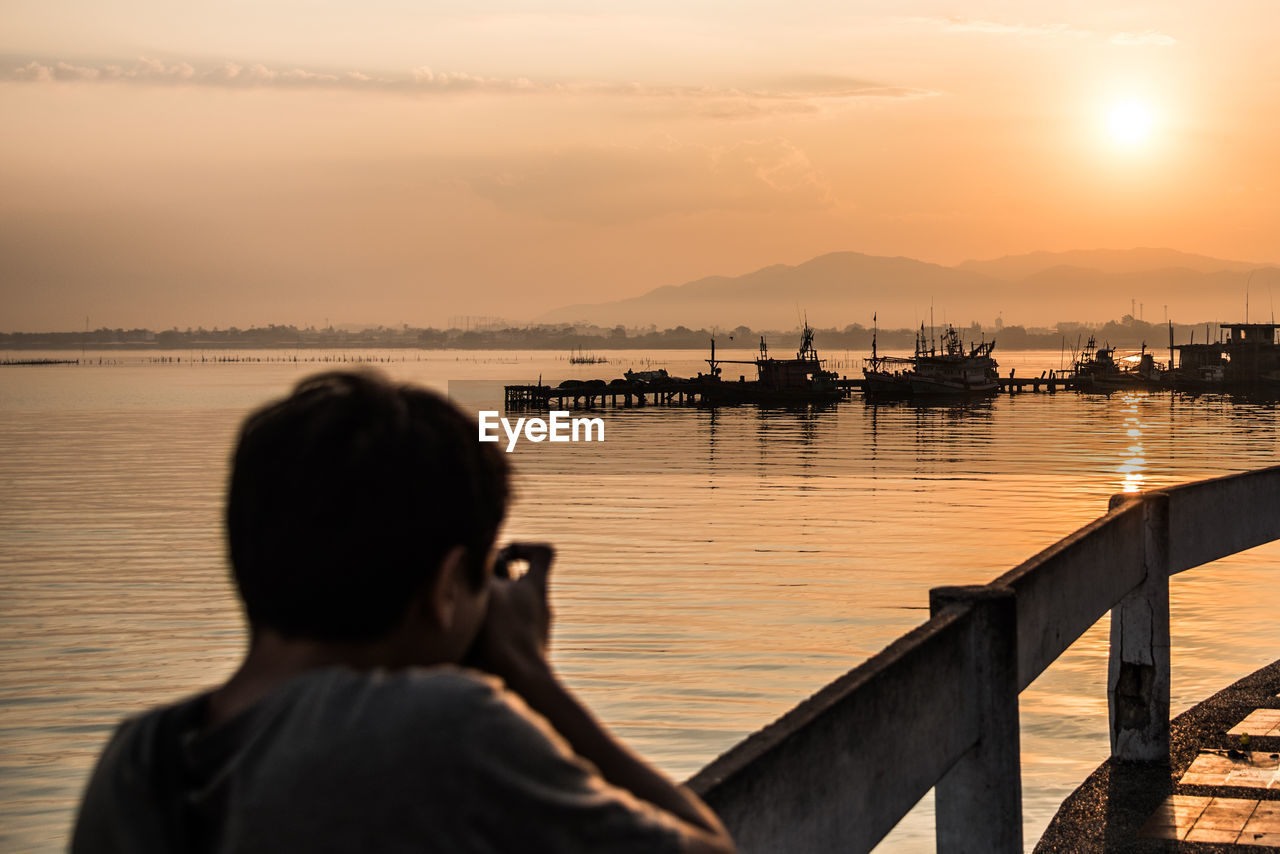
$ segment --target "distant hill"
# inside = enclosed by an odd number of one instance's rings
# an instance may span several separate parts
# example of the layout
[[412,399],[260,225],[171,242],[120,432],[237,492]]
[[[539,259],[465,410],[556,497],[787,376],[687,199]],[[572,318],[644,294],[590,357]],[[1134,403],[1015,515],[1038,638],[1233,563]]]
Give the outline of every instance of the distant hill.
[[1096,321],[1118,318],[1133,311],[1148,321],[1162,322],[1166,305],[1170,319],[1189,322],[1243,318],[1245,284],[1252,273],[1252,318],[1270,316],[1270,290],[1280,291],[1280,267],[1217,259],[1164,249],[1132,249],[1034,253],[948,267],[905,258],[872,256],[854,252],[835,252],[795,265],[773,265],[738,277],[712,276],[676,286],[663,286],[640,296],[618,301],[565,306],[537,319],[546,322],[587,322],[600,325],[657,326],[784,328],[796,324],[804,312],[813,324],[829,328],[858,323],[868,326],[876,313],[882,326],[910,327],[930,319],[966,324],[974,320],[989,328],[1000,315],[1005,323],[1044,327],[1061,320]]
[[851,252],[825,254],[797,266],[774,265],[737,277],[711,276],[682,285],[662,287],[634,298],[612,302],[566,306],[538,319],[551,322],[591,321],[600,324],[718,326],[731,328],[741,323],[758,329],[794,326],[804,312],[815,325],[841,326],[856,322],[871,325],[873,313],[890,304],[906,307],[901,326],[915,326],[915,318],[927,320],[931,300],[960,309],[971,302],[971,295],[1007,290],[1009,285],[980,274],[904,258],[880,257]]
[[1006,281],[1019,281],[1053,268],[1068,267],[1113,274],[1138,273],[1169,269],[1184,269],[1203,273],[1230,272],[1245,272],[1265,265],[1219,259],[1158,248],[1137,248],[1126,250],[1077,250],[1053,253],[1044,251],[983,261],[973,260],[963,262],[956,267]]

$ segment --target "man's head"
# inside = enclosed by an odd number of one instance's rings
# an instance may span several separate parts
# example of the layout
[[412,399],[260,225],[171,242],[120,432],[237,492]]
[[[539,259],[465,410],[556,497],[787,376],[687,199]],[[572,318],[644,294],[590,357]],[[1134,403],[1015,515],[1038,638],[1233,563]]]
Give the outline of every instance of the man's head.
[[288,637],[341,642],[374,641],[397,629],[411,603],[456,548],[460,546],[467,584],[478,592],[486,582],[486,560],[504,515],[508,494],[508,470],[502,455],[491,445],[478,443],[475,424],[444,399],[426,390],[394,384],[377,374],[332,372],[302,380],[290,396],[253,413],[243,425],[233,464],[226,514],[231,563],[252,626]]

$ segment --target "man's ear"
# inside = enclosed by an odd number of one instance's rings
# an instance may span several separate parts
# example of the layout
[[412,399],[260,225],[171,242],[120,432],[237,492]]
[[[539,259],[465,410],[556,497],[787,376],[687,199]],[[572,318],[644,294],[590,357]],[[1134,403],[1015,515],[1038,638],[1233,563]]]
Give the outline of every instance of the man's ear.
[[428,600],[425,604],[428,609],[428,615],[441,631],[446,633],[452,630],[459,598],[463,591],[463,585],[467,585],[466,568],[466,551],[462,545],[456,545],[449,550],[442,559],[432,583],[428,585]]

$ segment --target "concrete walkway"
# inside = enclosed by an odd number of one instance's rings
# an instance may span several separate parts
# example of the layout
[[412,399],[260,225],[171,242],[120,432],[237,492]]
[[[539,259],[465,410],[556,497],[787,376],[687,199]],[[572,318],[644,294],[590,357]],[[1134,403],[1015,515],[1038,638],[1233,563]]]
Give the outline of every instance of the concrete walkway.
[[1280,853],[1280,667],[1279,660],[1231,686],[1174,719],[1171,724],[1171,764],[1118,763],[1108,759],[1064,803],[1036,847],[1037,854],[1085,854],[1089,852],[1264,852]]

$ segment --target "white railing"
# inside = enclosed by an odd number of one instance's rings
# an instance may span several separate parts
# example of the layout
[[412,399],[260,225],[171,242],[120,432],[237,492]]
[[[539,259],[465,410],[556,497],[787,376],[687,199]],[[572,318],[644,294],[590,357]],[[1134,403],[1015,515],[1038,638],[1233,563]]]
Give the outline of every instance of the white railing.
[[1113,496],[1108,513],[986,585],[930,590],[931,618],[708,765],[688,782],[720,815],[744,852],[867,852],[932,788],[936,788],[936,832],[939,852],[1022,852],[1018,694],[1107,612],[1112,611],[1108,688],[1112,757],[1135,761],[1169,760],[1169,575],[1280,538],[1280,466],[1148,492]]

